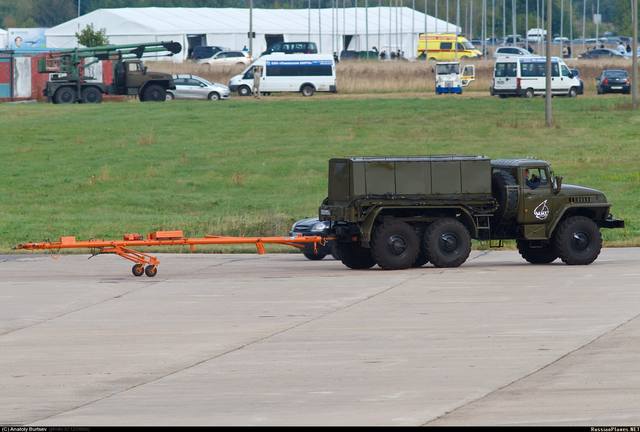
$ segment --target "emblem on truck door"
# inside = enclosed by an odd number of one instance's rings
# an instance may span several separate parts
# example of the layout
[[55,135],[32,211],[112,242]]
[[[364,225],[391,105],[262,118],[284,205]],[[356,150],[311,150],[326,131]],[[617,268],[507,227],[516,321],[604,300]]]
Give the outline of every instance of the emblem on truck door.
[[545,200],[539,204],[534,210],[533,213],[537,219],[541,220],[545,220],[549,215],[549,209],[547,205],[547,200]]

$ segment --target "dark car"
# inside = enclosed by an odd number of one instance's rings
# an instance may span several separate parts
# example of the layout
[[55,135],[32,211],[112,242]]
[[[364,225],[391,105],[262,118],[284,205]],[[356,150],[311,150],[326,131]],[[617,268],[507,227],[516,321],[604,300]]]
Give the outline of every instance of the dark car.
[[578,69],[575,68],[570,70],[573,76],[574,77],[579,79],[580,83],[580,85],[577,92],[578,95],[583,95],[584,93],[584,83],[580,75],[580,73]]
[[598,94],[613,93],[620,93],[629,94],[631,86],[628,72],[624,70],[604,70],[600,76],[596,78],[596,86]]
[[198,46],[193,49],[191,55],[191,59],[196,60],[208,59],[212,57],[219,52],[225,50],[223,47],[215,46]]
[[[317,236],[325,234],[328,232],[330,227],[328,222],[321,221],[317,218],[305,218],[294,223],[290,232],[291,237],[300,235],[307,236]],[[325,245],[321,246],[319,244],[314,251],[314,244],[306,244],[302,250],[305,257],[310,260],[321,260],[330,254],[336,259],[338,257],[334,241],[327,241]]]
[[612,49],[604,48],[598,48],[587,51],[583,53],[578,57],[581,59],[591,59],[612,58],[625,58],[625,56],[616,51]]

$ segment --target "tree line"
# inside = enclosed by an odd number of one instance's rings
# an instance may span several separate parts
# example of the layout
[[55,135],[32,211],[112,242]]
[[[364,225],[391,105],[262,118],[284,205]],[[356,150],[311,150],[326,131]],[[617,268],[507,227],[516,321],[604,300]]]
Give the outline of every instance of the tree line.
[[[50,27],[60,24],[77,16],[79,1],[82,15],[100,8],[146,7],[248,7],[248,0],[18,0],[0,0],[0,27]],[[554,0],[554,34],[560,27],[560,4],[564,5],[564,20],[565,35],[570,24],[569,9],[570,1],[573,8],[573,28],[574,38],[582,35],[583,5],[587,11],[587,33],[593,34],[593,24],[591,17],[596,11],[596,0]],[[600,0],[600,8],[603,24],[600,31],[614,30],[621,34],[631,33],[630,0]],[[486,0],[488,7],[488,26],[492,25],[491,16],[492,4],[496,5],[495,25],[497,34],[501,34],[502,26],[502,5],[505,5],[507,33],[511,35],[511,0]],[[471,2],[473,2],[472,26],[475,34],[479,34],[481,19],[480,8],[482,0],[460,0],[461,14],[460,25],[464,26]],[[306,8],[309,4],[309,0],[252,0],[256,8]],[[455,22],[457,0],[426,0],[427,14],[434,15],[436,1],[438,2],[438,17],[444,20],[446,6],[449,2],[449,22]],[[425,0],[367,0],[370,6],[397,6],[403,4],[410,7],[414,4],[417,10],[424,11]],[[517,21],[516,28],[520,34],[524,33],[525,16],[524,9],[526,0],[516,0],[517,8]],[[528,0],[529,9],[528,16],[529,28],[534,27],[536,20],[536,4],[542,0]],[[365,5],[365,0],[337,0],[338,6],[353,7],[356,3],[361,7]],[[312,7],[332,7],[334,0],[311,0]]]

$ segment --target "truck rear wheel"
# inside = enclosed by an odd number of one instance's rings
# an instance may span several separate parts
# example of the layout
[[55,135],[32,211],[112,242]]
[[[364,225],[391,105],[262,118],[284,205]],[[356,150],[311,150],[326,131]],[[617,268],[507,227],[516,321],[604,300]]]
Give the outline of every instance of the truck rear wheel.
[[76,95],[76,91],[73,87],[68,86],[62,87],[57,90],[54,95],[54,102],[57,104],[63,104],[74,103],[77,99]]
[[374,266],[376,263],[371,254],[371,250],[363,247],[358,243],[338,243],[338,254],[342,263],[346,266],[352,269],[368,269]]
[[517,247],[519,252],[523,259],[532,264],[547,264],[554,261],[559,257],[555,249],[552,245],[548,245],[536,248],[532,247],[529,241],[520,239],[521,240],[517,240]]
[[565,264],[572,265],[587,265],[592,263],[598,256],[601,250],[602,244],[602,238],[598,227],[595,222],[588,218],[583,216],[572,216],[561,222],[554,235],[554,244],[557,254]]
[[435,267],[458,267],[466,261],[471,251],[471,237],[468,230],[462,223],[455,219],[451,218],[443,218],[432,223],[427,229],[425,233],[425,245],[428,259]]
[[389,221],[377,226],[374,231],[371,241],[371,248],[372,256],[380,267],[386,270],[393,270],[410,268],[416,262],[420,249],[418,237],[415,229],[410,225],[404,222],[398,221]]
[[166,90],[161,86],[157,84],[151,84],[144,89],[141,101],[146,102],[161,102],[166,101]]
[[102,92],[96,87],[88,87],[83,89],[81,99],[83,103],[102,103]]

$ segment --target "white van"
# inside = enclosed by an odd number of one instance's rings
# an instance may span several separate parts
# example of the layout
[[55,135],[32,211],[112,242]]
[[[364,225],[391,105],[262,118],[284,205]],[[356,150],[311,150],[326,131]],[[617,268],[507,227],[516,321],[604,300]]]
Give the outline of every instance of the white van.
[[527,40],[530,42],[536,43],[545,41],[547,33],[545,29],[537,28],[531,28],[527,33]]
[[237,91],[240,96],[248,96],[252,94],[253,82],[253,71],[255,66],[262,66],[263,70],[261,78],[260,93],[285,92],[300,92],[305,96],[311,96],[317,91],[336,92],[336,68],[335,61],[332,55],[314,54],[291,54],[275,53],[262,56],[240,74],[232,77],[229,83],[229,87],[232,92]]
[[[502,57],[497,59],[495,64],[492,85],[490,90],[492,95],[497,95],[501,97],[514,96],[532,97],[536,95],[544,95],[546,90],[546,80],[545,76],[546,62],[546,57],[530,56],[532,57]],[[580,79],[574,76],[566,64],[560,58],[552,57],[552,94],[576,97],[581,86]]]

